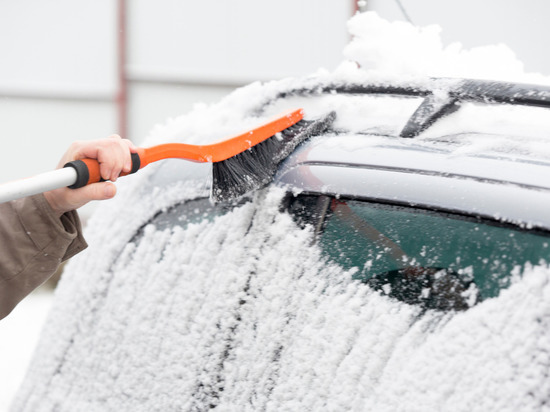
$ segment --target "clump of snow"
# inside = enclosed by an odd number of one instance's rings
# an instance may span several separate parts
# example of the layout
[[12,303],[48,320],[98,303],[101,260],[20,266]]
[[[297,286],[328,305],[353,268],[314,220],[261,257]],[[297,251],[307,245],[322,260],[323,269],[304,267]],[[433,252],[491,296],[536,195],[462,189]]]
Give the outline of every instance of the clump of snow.
[[390,22],[382,18],[375,12],[366,12],[355,15],[347,24],[353,39],[343,52],[349,60],[358,62],[362,69],[372,75],[401,80],[408,77],[422,76],[445,77],[459,77],[550,84],[549,78],[536,73],[525,74],[523,62],[519,61],[512,50],[506,44],[489,45],[465,50],[460,43],[453,43],[445,47],[441,39],[441,27],[437,25],[419,27],[400,21]]

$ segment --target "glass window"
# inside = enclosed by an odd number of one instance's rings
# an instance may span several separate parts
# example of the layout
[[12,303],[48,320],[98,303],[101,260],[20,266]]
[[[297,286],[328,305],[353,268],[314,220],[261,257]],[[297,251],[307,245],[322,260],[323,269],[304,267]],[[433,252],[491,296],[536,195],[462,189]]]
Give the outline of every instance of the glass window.
[[405,207],[375,204],[362,201],[330,199],[318,241],[325,255],[332,261],[347,269],[355,270],[354,277],[368,284],[383,293],[411,304],[418,304],[426,308],[446,310],[463,310],[484,299],[497,296],[500,290],[510,284],[512,269],[527,263],[538,264],[541,260],[550,262],[550,240],[547,233],[526,231],[454,215]]
[[213,204],[209,198],[201,198],[183,202],[175,205],[165,210],[160,211],[145,224],[140,228],[131,241],[136,242],[142,238],[145,226],[152,224],[159,231],[177,226],[184,228],[193,223],[197,223],[205,219],[212,221],[216,217],[224,214],[233,208],[236,204],[229,204],[221,203]]

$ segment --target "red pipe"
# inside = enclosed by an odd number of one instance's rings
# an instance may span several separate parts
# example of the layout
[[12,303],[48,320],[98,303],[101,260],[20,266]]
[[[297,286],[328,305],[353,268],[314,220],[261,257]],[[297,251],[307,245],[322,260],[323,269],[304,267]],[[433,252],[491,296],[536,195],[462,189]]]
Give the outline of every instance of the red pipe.
[[128,112],[127,108],[128,102],[127,93],[128,95],[127,85],[128,81],[126,71],[126,63],[127,41],[126,32],[127,28],[126,21],[126,0],[118,0],[118,57],[117,61],[118,83],[118,89],[116,102],[118,115],[118,133],[122,138],[127,138],[128,120]]

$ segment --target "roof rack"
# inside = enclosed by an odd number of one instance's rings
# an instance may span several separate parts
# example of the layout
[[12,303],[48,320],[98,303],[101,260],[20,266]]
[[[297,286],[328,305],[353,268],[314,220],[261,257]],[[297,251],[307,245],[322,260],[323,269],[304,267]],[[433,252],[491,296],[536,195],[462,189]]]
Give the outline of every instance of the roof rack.
[[468,79],[433,78],[428,82],[423,82],[420,86],[410,85],[375,84],[338,84],[319,85],[289,90],[277,94],[276,99],[292,96],[302,96],[332,93],[349,94],[380,94],[417,97],[424,97],[424,100],[410,118],[400,133],[400,137],[412,138],[417,136],[443,117],[456,111],[460,107],[459,102],[478,102],[490,104],[512,104],[550,108],[550,87],[530,84]]

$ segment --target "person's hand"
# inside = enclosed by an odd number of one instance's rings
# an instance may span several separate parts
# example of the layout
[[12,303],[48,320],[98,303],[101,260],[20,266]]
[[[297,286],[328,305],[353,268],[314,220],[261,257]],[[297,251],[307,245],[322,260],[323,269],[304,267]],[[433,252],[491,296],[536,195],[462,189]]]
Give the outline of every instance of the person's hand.
[[[97,159],[100,164],[100,172],[103,179],[115,182],[122,172],[130,172],[132,167],[131,154],[136,152],[136,147],[128,139],[121,139],[119,135],[114,135],[109,138],[91,141],[77,141],[71,145],[58,164],[58,168],[62,168],[67,162],[85,158]],[[43,193],[46,199],[54,211],[60,216],[64,213],[76,209],[93,200],[103,200],[113,198],[116,193],[116,186],[109,182],[99,182],[77,189],[62,188]]]

